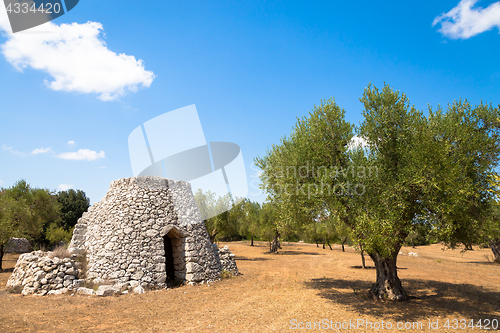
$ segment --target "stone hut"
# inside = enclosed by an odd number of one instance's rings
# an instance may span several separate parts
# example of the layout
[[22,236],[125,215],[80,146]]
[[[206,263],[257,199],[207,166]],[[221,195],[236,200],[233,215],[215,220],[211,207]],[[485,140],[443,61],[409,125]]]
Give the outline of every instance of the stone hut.
[[120,179],[112,182],[106,195],[101,202],[94,204],[79,220],[75,227],[72,240],[68,250],[73,253],[85,253],[87,261],[86,278],[98,283],[108,281],[123,283],[137,281],[143,287],[163,287],[170,281],[177,281],[192,284],[214,281],[220,279],[222,269],[217,250],[211,243],[199,210],[195,202],[189,182],[176,181],[153,176]]

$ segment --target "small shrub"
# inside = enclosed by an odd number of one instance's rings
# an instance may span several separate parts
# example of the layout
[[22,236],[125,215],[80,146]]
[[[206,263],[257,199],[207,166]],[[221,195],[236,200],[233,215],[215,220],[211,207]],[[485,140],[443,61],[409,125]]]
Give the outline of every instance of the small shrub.
[[57,257],[61,259],[67,258],[71,258],[72,257],[67,248],[68,247],[63,245],[59,245],[55,247],[54,250],[49,253],[49,257],[52,258]]
[[[91,289],[97,290],[97,286],[98,287],[94,282],[89,280],[85,280],[84,283],[83,287],[90,289]],[[95,289],[94,288],[95,286]]]
[[88,267],[86,266],[88,265],[87,261],[86,252],[81,252],[74,260],[80,264],[79,267],[78,266],[80,272],[79,277],[81,279],[86,279],[86,275]]
[[232,274],[228,271],[226,270],[222,270],[221,274],[221,278],[224,279],[232,278]]

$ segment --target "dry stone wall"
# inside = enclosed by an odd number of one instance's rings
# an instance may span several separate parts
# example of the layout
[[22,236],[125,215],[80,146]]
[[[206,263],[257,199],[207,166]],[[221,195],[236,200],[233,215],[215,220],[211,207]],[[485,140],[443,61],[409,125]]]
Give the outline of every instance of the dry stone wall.
[[4,247],[4,252],[7,253],[26,253],[32,251],[32,247],[30,243],[27,239],[23,238],[10,238],[7,243]]
[[56,257],[52,258],[49,257],[50,253],[36,251],[34,252],[22,254],[19,258],[12,274],[7,282],[6,287],[19,291],[24,295],[36,294],[40,295],[65,293],[83,285],[84,280],[78,278],[80,273],[79,270],[80,264],[68,258],[61,259]]
[[81,262],[68,258],[62,258],[54,257],[52,252],[35,251],[31,253],[21,255],[18,260],[12,274],[7,282],[7,288],[12,291],[19,292],[24,296],[31,295],[58,295],[67,293],[90,296],[92,295],[103,296],[107,296],[125,294],[130,292],[137,293],[144,293],[145,291],[138,281],[131,281],[123,283],[116,283],[113,285],[100,285],[96,290],[85,287],[85,280],[80,278],[84,274]]
[[87,278],[97,283],[108,281],[123,283],[136,280],[143,287],[161,287],[165,285],[167,278],[180,280],[191,284],[214,281],[220,278],[221,266],[216,253],[211,245],[207,231],[195,202],[189,183],[152,176],[120,179],[112,182],[106,195],[101,202],[92,206],[77,223],[69,249],[72,253],[85,253],[88,265]]

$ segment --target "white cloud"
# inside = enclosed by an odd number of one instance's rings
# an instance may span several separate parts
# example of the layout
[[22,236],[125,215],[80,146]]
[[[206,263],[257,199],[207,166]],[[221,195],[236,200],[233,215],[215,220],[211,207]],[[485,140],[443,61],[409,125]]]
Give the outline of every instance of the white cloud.
[[67,142],[67,145],[72,146],[76,146],[76,142],[71,140]]
[[98,152],[87,149],[80,149],[76,152],[68,152],[57,155],[58,158],[69,160],[84,160],[89,161],[96,160],[101,158],[105,158],[105,152],[101,150],[98,154]]
[[0,185],[3,185],[4,183],[4,181],[0,179]]
[[60,184],[57,188],[58,191],[66,191],[72,188],[73,186],[73,184]]
[[353,136],[350,143],[349,144],[349,149],[355,148],[360,146],[361,147],[367,147],[369,146],[366,140],[364,138],[354,135],[356,136]]
[[38,148],[32,151],[31,154],[35,155],[40,154],[47,153],[53,150],[50,148],[45,148],[41,147],[43,148]]
[[13,147],[6,146],[4,143],[2,146],[3,151],[4,150],[6,150],[16,155],[19,155],[24,156],[25,154],[25,153],[17,151],[18,150],[13,149]]
[[491,3],[487,8],[471,8],[476,4],[478,0],[461,0],[459,4],[448,12],[441,15],[435,18],[432,24],[434,26],[439,23],[441,23],[441,27],[438,31],[448,37],[455,39],[466,39],[481,33],[492,29],[496,27],[500,30],[500,2]]
[[64,24],[59,25],[49,22],[20,33],[13,34],[3,4],[0,8],[0,29],[6,32],[7,41],[1,46],[1,50],[7,61],[20,71],[28,67],[46,72],[53,78],[45,82],[50,89],[58,91],[65,91],[94,94],[98,94],[98,98],[104,101],[114,100],[124,95],[128,92],[136,92],[139,87],[149,87],[155,77],[153,72],[145,70],[142,60],[122,53],[118,54],[108,49],[104,40],[102,24],[95,22]]
[[101,167],[97,167],[94,169],[106,169],[106,166],[102,166]]

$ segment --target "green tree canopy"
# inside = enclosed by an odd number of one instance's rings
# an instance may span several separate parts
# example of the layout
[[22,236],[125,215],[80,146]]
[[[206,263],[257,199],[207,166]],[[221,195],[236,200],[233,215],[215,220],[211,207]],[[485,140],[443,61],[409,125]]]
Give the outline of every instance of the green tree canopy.
[[55,197],[50,191],[45,189],[33,188],[24,180],[19,180],[12,188],[2,189],[0,194],[0,270],[3,254],[3,248],[10,237],[24,237],[33,242],[39,242],[43,240],[43,235],[44,229],[50,222],[58,222],[60,219],[60,207]]
[[68,191],[61,191],[57,193],[57,200],[61,205],[61,218],[62,226],[68,230],[76,225],[79,218],[87,211],[90,206],[90,200],[82,190],[69,189]]
[[[279,227],[312,223],[318,215],[337,216],[337,222],[349,227],[354,242],[370,255],[376,266],[377,280],[371,290],[373,297],[400,300],[408,298],[397,275],[396,261],[399,251],[407,236],[421,224],[430,224],[437,239],[452,247],[461,244],[470,244],[478,239],[480,227],[488,220],[492,200],[490,176],[500,157],[498,109],[483,104],[473,107],[465,101],[458,101],[449,106],[447,112],[430,109],[428,117],[411,106],[407,97],[387,85],[381,90],[370,85],[365,89],[362,99],[364,120],[357,129],[345,120],[345,112],[332,99],[314,107],[309,116],[298,120],[290,135],[266,152],[265,156],[254,161],[263,171],[261,179],[269,201],[280,207]],[[355,130],[358,136],[367,141],[368,147],[352,147],[350,143]]]

